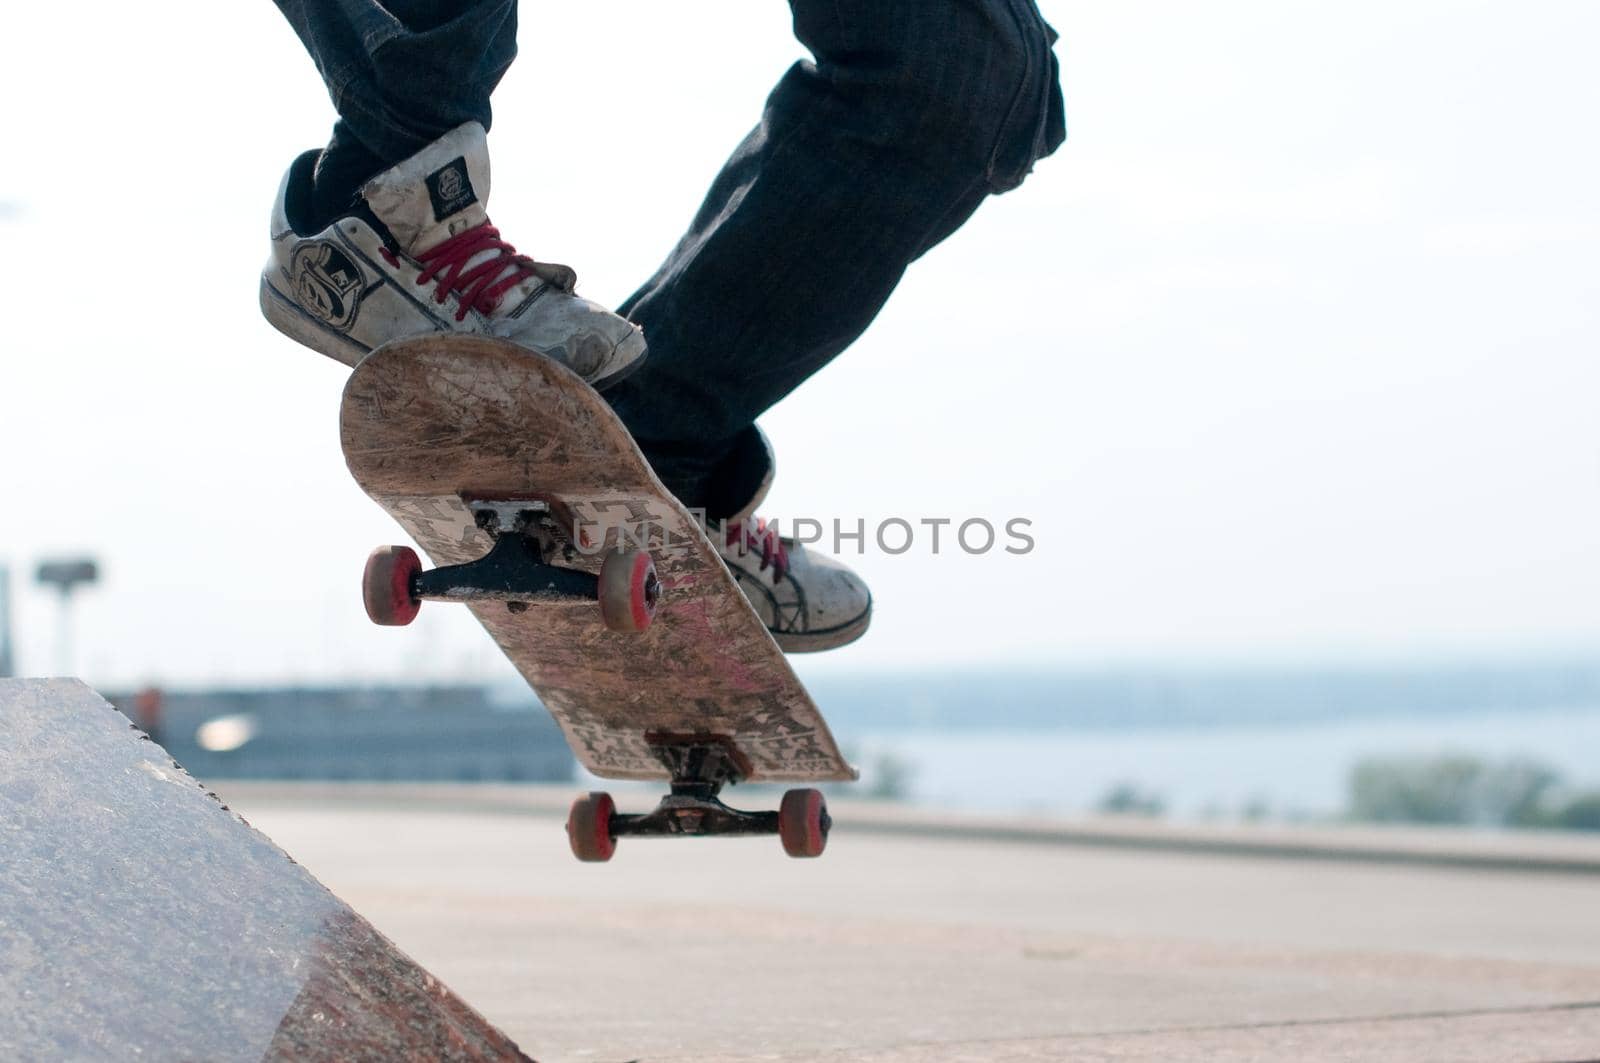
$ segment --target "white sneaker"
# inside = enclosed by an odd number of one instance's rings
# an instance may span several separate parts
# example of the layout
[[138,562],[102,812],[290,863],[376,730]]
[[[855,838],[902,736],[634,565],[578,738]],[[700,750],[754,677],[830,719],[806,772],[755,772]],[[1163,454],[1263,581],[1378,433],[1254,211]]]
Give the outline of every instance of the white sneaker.
[[782,650],[793,653],[822,651],[842,646],[862,637],[871,622],[872,599],[864,580],[842,563],[825,555],[813,554],[754,515],[769,490],[775,474],[775,456],[765,435],[752,425],[749,442],[734,457],[724,489],[748,500],[724,525],[708,528],[712,539],[744,593]]
[[872,603],[870,592],[858,575],[837,560],[808,552],[802,544],[781,537],[760,518],[752,518],[728,523],[723,543],[716,544],[742,590],[780,647],[789,653],[812,652],[840,647],[862,637],[870,623]]
[[489,222],[486,207],[490,186],[486,134],[474,121],[461,126],[363,186],[359,204],[319,232],[305,230],[318,151],[306,152],[290,167],[281,184],[271,223],[272,253],[261,277],[260,306],[270,324],[300,343],[351,366],[380,344],[401,337],[440,331],[480,333],[505,338],[564,364],[598,388],[617,382],[638,366],[647,350],[642,330],[606,309],[573,294],[577,275],[567,266],[537,262],[516,252]]

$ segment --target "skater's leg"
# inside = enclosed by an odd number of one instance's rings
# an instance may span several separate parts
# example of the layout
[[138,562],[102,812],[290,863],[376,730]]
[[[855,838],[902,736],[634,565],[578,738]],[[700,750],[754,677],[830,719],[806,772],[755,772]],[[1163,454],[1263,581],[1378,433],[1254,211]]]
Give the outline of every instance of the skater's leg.
[[490,95],[516,55],[517,0],[277,0],[323,77],[340,118],[317,166],[315,185],[318,211],[329,218],[346,206],[363,181],[417,153],[463,123],[476,122],[488,130],[492,120]]
[[659,270],[619,311],[644,327],[653,354],[637,374],[608,394],[668,486],[687,502],[721,515],[743,509],[764,472],[752,426],[755,418],[849,345],[875,317],[910,262],[957,229],[986,196],[1012,188],[1065,136],[1052,33],[1030,0],[791,0],[796,34],[816,59],[794,65],[769,97],[761,120],[719,174],[687,234]]

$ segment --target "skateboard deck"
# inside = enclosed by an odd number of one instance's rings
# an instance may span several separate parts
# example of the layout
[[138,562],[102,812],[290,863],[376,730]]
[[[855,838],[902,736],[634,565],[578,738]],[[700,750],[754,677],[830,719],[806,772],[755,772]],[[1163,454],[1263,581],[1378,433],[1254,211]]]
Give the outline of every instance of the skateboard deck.
[[540,595],[524,601],[463,599],[551,712],[583,766],[602,778],[684,780],[683,757],[710,749],[723,762],[728,782],[852,780],[857,772],[843,757],[821,714],[694,518],[662,487],[620,420],[598,394],[567,368],[498,339],[457,334],[416,337],[388,343],[361,361],[347,381],[341,409],[341,440],[348,467],[361,488],[391,514],[437,566],[465,565],[486,557],[498,541],[485,527],[485,511],[527,508],[558,534],[549,558],[556,567],[599,573],[605,551],[637,545],[648,551],[660,581],[659,604],[645,631],[609,630],[592,598]]

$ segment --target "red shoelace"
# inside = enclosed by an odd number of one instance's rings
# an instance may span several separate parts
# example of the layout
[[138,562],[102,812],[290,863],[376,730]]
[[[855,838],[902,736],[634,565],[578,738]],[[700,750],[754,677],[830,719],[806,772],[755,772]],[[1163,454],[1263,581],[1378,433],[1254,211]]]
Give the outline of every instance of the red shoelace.
[[728,526],[725,541],[728,547],[738,547],[751,552],[759,549],[762,556],[757,570],[764,570],[770,566],[774,571],[774,583],[781,581],[789,572],[789,559],[776,527],[768,527],[764,519],[754,518]]
[[[436,282],[435,303],[444,303],[448,292],[455,291],[461,295],[460,306],[454,316],[457,322],[463,321],[469,309],[491,314],[496,307],[500,296],[537,271],[535,261],[517,253],[512,245],[499,239],[499,231],[487,221],[450,238],[417,256],[417,261],[425,267],[416,279],[417,285]],[[467,268],[469,261],[486,251],[497,252],[477,265]]]

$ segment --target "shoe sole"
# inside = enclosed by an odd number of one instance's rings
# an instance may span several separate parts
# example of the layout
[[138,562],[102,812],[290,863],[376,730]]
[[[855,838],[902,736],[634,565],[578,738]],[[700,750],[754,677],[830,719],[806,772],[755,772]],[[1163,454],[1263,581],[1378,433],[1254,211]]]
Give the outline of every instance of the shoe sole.
[[[370,350],[329,330],[304,313],[287,297],[279,292],[264,275],[260,280],[258,300],[262,315],[272,327],[299,344],[352,368],[369,354]],[[640,353],[614,372],[589,382],[596,391],[604,391],[624,381],[639,369],[648,358],[648,345],[642,340],[642,333],[636,327],[630,338],[639,337]],[[525,348],[535,355],[540,352]]]
[[[649,356],[648,343],[644,340],[642,330],[635,326],[629,338],[637,337],[640,345],[639,353],[612,374],[600,377],[589,383],[598,392],[604,392],[629,378],[641,368]],[[619,345],[620,349],[627,341]]]
[[784,652],[797,654],[823,651],[841,647],[857,640],[864,634],[870,624],[872,609],[870,602],[867,609],[858,617],[842,625],[824,630],[795,633],[773,633],[774,639]]
[[264,318],[278,331],[298,343],[352,368],[370,352],[363,346],[337,336],[315,322],[281,293],[263,275],[259,288],[259,305]]

